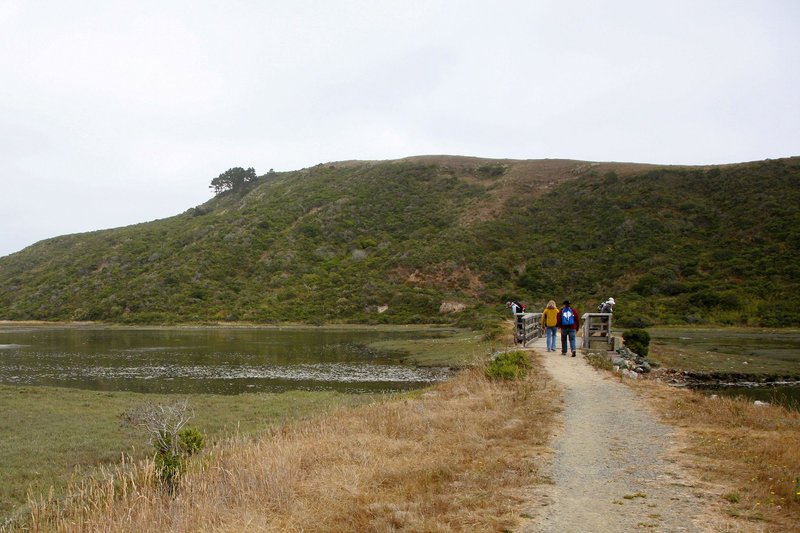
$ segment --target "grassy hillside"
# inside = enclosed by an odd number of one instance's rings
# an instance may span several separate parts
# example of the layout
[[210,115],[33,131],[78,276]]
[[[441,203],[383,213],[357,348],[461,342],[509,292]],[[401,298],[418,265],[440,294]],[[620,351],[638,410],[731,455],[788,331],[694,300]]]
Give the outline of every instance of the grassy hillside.
[[[259,177],[247,190],[226,192],[175,217],[127,227],[48,239],[0,260],[0,320],[96,320],[120,322],[243,321],[458,322],[475,326],[498,316],[506,299],[516,296],[536,309],[550,299],[575,301],[580,310],[593,310],[598,302],[612,295],[618,300],[617,321],[626,324],[705,322],[775,326],[800,324],[800,158],[710,167],[669,167],[556,160],[522,161],[430,156],[391,162],[345,162]],[[443,301],[467,305],[461,312],[441,313]]]

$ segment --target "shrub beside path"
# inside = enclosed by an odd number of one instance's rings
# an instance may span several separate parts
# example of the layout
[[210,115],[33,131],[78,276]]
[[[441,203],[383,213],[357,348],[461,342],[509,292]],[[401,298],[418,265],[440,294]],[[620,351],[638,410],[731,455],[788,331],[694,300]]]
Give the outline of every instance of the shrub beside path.
[[547,353],[544,339],[539,339],[531,346],[542,354],[545,368],[563,389],[562,426],[553,442],[554,453],[549,474],[552,483],[539,487],[531,501],[544,502],[544,506],[530,509],[527,513],[535,518],[523,530],[527,532],[625,532],[632,531],[695,532],[716,531],[722,520],[716,520],[710,490],[681,467],[676,457],[680,444],[671,427],[659,422],[635,393],[612,376],[596,370],[582,357],[563,356],[559,351]]

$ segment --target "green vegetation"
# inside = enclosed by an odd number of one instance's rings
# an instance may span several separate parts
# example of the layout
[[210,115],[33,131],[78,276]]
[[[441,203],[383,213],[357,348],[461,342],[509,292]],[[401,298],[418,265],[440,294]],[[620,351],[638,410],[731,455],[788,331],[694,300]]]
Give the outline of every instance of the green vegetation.
[[499,354],[493,359],[489,363],[485,371],[486,376],[492,379],[501,379],[506,380],[523,379],[526,377],[531,364],[526,353],[520,349],[514,351],[506,352]]
[[204,436],[195,428],[184,428],[177,434],[177,454],[171,450],[171,441],[167,440],[156,447],[155,460],[155,466],[159,482],[166,489],[171,491],[179,487],[180,477],[185,473],[188,458],[200,451],[204,446]]
[[736,504],[740,502],[741,498],[739,493],[729,493],[724,495],[723,494],[723,498],[729,502],[732,503]]
[[629,330],[625,330],[622,335],[625,346],[635,353],[643,357],[647,356],[649,351],[650,335],[646,330],[640,329],[631,329]]
[[142,429],[148,434],[149,442],[154,447],[154,465],[159,486],[171,493],[180,485],[180,479],[186,470],[188,458],[203,449],[205,445],[205,436],[196,428],[185,427],[194,416],[193,410],[189,409],[188,398],[167,404],[148,403],[125,413],[122,418],[132,426]]
[[[123,414],[148,402],[171,403],[175,396],[117,392],[102,392],[63,388],[6,386],[0,385],[0,431],[3,435],[0,448],[0,517],[7,517],[25,503],[28,489],[37,499],[46,495],[52,485],[56,495],[64,491],[71,475],[78,479],[91,473],[98,464],[118,463],[123,454],[138,460],[151,453],[145,433],[131,430],[123,421]],[[191,395],[190,403],[196,414],[192,422],[212,442],[234,435],[254,435],[292,420],[327,411],[343,405],[356,405],[373,401],[373,395],[350,395],[333,392],[293,391],[279,394],[245,394],[234,396],[208,395]]]
[[713,324],[779,327],[800,325],[800,158],[711,167],[661,167],[624,164],[589,164],[572,161],[475,161],[467,158],[429,158],[425,162],[342,163],[256,177],[252,169],[230,169],[216,197],[175,217],[127,227],[52,238],[0,259],[0,319],[160,323],[240,321],[259,323],[295,322],[404,323],[440,323],[487,330],[503,315],[503,302],[518,298],[535,310],[550,299],[570,299],[581,313],[612,295],[616,298],[615,323],[631,329],[659,324]]
[[255,182],[257,178],[255,170],[251,167],[246,170],[240,167],[234,167],[214,178],[211,182],[210,188],[212,188],[217,195],[231,191],[242,191]]

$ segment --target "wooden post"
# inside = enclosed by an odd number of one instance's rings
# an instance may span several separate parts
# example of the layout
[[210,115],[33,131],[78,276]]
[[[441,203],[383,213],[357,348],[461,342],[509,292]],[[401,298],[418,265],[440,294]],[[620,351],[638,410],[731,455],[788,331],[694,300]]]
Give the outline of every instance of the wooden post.
[[583,331],[582,348],[584,350],[600,349],[607,351],[613,348],[612,321],[612,313],[587,313],[582,316],[582,327]]

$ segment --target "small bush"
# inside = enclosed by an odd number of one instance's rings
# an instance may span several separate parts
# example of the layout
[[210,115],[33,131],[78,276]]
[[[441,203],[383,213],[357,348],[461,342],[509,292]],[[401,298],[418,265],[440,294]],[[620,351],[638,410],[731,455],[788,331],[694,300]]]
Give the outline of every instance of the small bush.
[[194,428],[184,428],[178,434],[178,441],[177,452],[170,444],[170,437],[165,432],[162,444],[155,444],[156,451],[154,461],[159,480],[163,487],[171,491],[177,487],[181,476],[186,472],[187,458],[201,450],[205,445],[204,436],[200,431]]
[[649,351],[650,335],[646,330],[640,329],[631,329],[623,332],[622,334],[624,343],[631,351],[641,356],[647,356]]
[[205,445],[205,439],[203,434],[196,428],[185,428],[179,434],[179,438],[181,449],[185,455],[189,456],[193,455],[203,449]]
[[122,414],[125,423],[143,429],[147,434],[154,449],[154,462],[158,480],[162,487],[171,492],[177,488],[181,476],[185,472],[188,458],[202,449],[205,444],[204,436],[198,429],[184,427],[193,416],[188,407],[188,400],[180,400],[167,404],[158,404],[148,403]]
[[521,379],[526,377],[530,363],[526,353],[520,350],[506,352],[498,355],[490,362],[485,372],[486,376],[491,379],[501,379],[508,380]]

